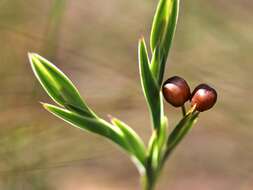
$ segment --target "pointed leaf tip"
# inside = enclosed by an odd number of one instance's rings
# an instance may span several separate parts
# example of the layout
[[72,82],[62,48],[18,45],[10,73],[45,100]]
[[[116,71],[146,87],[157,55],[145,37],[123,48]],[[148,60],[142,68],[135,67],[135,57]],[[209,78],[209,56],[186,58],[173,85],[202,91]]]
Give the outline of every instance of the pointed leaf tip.
[[161,85],[162,84],[165,67],[170,48],[172,44],[177,23],[179,8],[179,0],[160,0],[154,17],[150,36],[150,44],[151,50],[153,54],[151,65],[151,69],[153,74],[157,80],[159,85]]
[[94,116],[94,114],[82,99],[77,89],[66,75],[54,65],[46,59],[35,53],[28,53],[28,55],[31,65],[33,71],[36,77],[37,78],[44,89],[53,100],[58,104],[71,110],[82,110],[84,114],[85,113],[90,116]]
[[179,0],[160,0],[154,18],[152,26],[150,41],[152,52],[154,52],[155,48],[159,47],[159,46],[164,48],[166,53],[168,51],[171,45],[177,22],[178,17],[179,5]]
[[149,107],[150,112],[152,115],[153,123],[153,127],[155,127],[155,128],[160,126],[160,107],[159,90],[160,92],[157,82],[154,77],[150,69],[150,63],[146,46],[145,41],[143,38],[139,43],[138,49],[139,63],[139,68],[141,81],[143,92]]

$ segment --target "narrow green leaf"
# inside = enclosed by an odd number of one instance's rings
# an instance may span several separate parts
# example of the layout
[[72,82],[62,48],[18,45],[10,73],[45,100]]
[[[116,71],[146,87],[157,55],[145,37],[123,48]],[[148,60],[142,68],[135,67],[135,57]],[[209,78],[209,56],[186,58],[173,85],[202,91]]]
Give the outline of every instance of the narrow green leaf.
[[151,158],[152,162],[151,160],[153,170],[156,171],[159,166],[159,153],[160,153],[158,141],[157,140],[155,141],[154,142],[152,150]]
[[169,49],[174,35],[178,17],[179,7],[179,0],[160,0],[155,14],[152,26],[150,39],[150,43],[152,51],[153,52],[154,52],[155,48],[159,47],[159,46],[164,48],[164,49],[166,53]]
[[168,118],[165,116],[163,116],[161,122],[162,120],[161,124],[161,128],[158,139],[159,150],[161,150],[162,152],[162,150],[166,144],[167,137],[168,133]]
[[139,58],[139,64],[140,76],[144,95],[148,104],[150,113],[151,113],[153,121],[153,127],[155,128],[159,128],[160,126],[160,113],[161,115],[160,104],[159,89],[150,69],[150,67],[148,55],[147,50],[144,39],[142,38],[139,42],[138,52]]
[[157,143],[158,136],[157,133],[159,131],[155,130],[154,130],[152,135],[149,141],[148,149],[148,153],[146,166],[146,170],[147,174],[150,179],[154,178],[154,173],[156,170],[159,164],[158,155],[159,153]]
[[158,81],[158,84],[161,85],[161,81],[163,80],[164,70],[167,58],[173,39],[176,27],[178,17],[179,7],[179,0],[160,0],[156,11],[152,26],[150,38],[150,44],[153,55],[151,66],[151,68],[152,72]]
[[63,120],[77,128],[85,130],[98,134],[107,138],[114,142],[127,151],[131,151],[128,144],[125,140],[125,136],[124,135],[120,129],[101,119],[82,116],[74,112],[72,112],[63,108],[60,108],[56,106],[48,104],[43,104],[44,108],[59,118]]
[[165,65],[166,67],[167,55],[166,56],[165,51],[160,47],[156,47],[158,48],[155,48],[152,58],[150,67],[153,75],[156,79],[159,86],[159,88],[162,84],[164,75]]
[[82,99],[78,91],[71,81],[70,81],[64,73],[60,71],[57,67],[47,60],[39,55],[34,53],[29,53],[29,58],[34,74],[50,97],[57,103],[62,106],[67,107],[72,110],[75,111],[72,107],[77,109],[82,110],[83,114],[90,117],[95,115],[89,108],[86,104]]
[[167,157],[182,140],[192,127],[195,122],[196,122],[198,117],[198,113],[190,112],[180,121],[170,135],[167,142]]
[[154,53],[153,51],[150,67],[151,71],[154,77],[157,79],[158,77],[159,72],[160,68],[159,69],[160,64],[159,64],[161,59],[160,55],[161,57],[159,50],[158,52],[158,48],[155,48]]
[[138,135],[133,129],[123,122],[115,118],[111,118],[111,120],[112,124],[120,128],[125,137],[125,139],[128,143],[131,150],[134,155],[144,166],[145,164],[146,153],[145,146],[142,140]]
[[163,116],[163,117],[161,121],[161,126],[159,134],[158,131],[154,131],[152,136],[150,140],[149,146],[148,157],[147,161],[150,168],[152,168],[152,170],[156,171],[158,167],[160,167],[161,160],[162,160],[166,150],[167,134],[168,125],[168,121],[166,116]]

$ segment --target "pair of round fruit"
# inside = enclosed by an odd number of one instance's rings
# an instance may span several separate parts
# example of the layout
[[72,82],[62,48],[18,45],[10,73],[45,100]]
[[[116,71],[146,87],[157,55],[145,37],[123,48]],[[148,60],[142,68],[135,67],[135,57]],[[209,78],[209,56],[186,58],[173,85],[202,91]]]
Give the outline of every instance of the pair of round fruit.
[[195,106],[195,109],[200,112],[206,111],[207,110],[213,107],[216,102],[217,98],[217,92],[207,84],[201,84],[196,87],[192,93],[191,94],[190,88],[186,81],[182,78],[177,76],[175,76],[166,80],[163,85],[162,92],[163,90],[163,95],[166,101],[175,107],[180,107],[184,105],[189,99],[191,103],[191,106]]

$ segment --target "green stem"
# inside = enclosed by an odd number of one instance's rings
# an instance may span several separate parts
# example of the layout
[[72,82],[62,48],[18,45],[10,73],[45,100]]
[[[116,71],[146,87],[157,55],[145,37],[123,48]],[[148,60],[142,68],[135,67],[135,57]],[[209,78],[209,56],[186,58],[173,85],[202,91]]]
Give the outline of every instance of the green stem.
[[143,175],[141,180],[142,184],[142,190],[154,190],[154,188],[155,182],[146,174],[144,175]]

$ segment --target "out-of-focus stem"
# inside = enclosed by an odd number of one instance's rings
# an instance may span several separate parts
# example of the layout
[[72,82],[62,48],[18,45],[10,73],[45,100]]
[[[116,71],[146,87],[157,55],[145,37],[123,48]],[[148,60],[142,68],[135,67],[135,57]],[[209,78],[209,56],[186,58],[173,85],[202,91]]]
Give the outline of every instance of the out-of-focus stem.
[[141,182],[142,186],[142,190],[154,190],[155,181],[154,181],[146,174],[142,176],[141,180],[142,184]]

